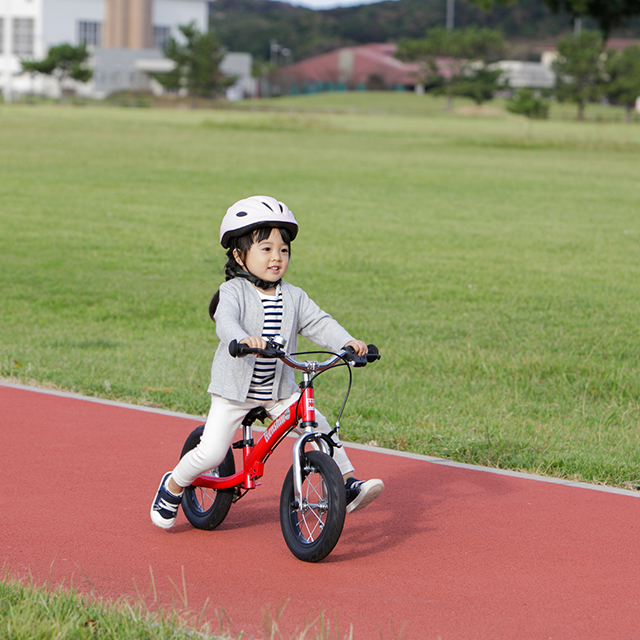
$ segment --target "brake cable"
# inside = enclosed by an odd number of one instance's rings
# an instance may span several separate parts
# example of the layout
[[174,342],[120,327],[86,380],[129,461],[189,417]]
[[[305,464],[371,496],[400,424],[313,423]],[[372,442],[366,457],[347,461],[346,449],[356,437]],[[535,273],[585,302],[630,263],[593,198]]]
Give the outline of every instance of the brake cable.
[[[294,356],[314,355],[323,354],[330,354],[339,357],[343,362],[334,365],[318,372],[310,378],[310,382],[312,382],[321,374],[334,368],[345,366],[347,367],[349,375],[348,385],[344,400],[337,419],[335,428],[330,431],[328,435],[331,436],[338,433],[340,426],[340,421],[344,411],[351,391],[353,375],[349,363],[345,357],[335,353],[324,351],[310,351],[306,352],[299,352],[289,355]],[[298,400],[298,404],[301,400],[301,396]],[[296,405],[296,413],[298,407]]]

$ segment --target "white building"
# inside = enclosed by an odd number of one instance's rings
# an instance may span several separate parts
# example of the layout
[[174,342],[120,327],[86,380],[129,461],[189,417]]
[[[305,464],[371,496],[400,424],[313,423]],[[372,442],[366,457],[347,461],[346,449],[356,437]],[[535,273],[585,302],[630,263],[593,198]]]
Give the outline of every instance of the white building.
[[78,45],[85,42],[92,53],[94,79],[85,85],[74,86],[80,93],[102,97],[114,91],[149,88],[150,81],[144,70],[159,70],[163,68],[162,48],[169,37],[180,38],[178,26],[194,22],[201,32],[208,29],[208,0],[0,0],[0,87],[6,99],[21,93],[41,93],[55,95],[60,91],[57,82],[46,77],[21,74],[20,59],[37,60],[45,57],[49,47],[63,43]]
[[495,67],[503,70],[502,79],[508,80],[510,88],[515,89],[523,88],[536,89],[552,89],[555,85],[555,74],[551,68],[550,64],[520,61],[507,60],[495,63]]

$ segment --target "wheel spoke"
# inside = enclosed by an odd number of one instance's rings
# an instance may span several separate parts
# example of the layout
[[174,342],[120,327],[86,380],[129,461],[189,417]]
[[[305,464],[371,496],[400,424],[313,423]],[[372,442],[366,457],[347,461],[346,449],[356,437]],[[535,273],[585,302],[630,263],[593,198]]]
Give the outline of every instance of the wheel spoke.
[[333,549],[339,538],[344,522],[344,491],[341,473],[335,462],[325,453],[311,451],[305,454],[306,460],[303,470],[302,496],[296,496],[294,487],[293,466],[290,469],[281,494],[280,514],[282,530],[289,548],[295,556],[304,561],[317,562],[323,559]]
[[[208,510],[215,501],[215,491],[206,488],[198,487],[196,490],[196,501],[201,511],[204,512]],[[209,491],[213,491],[213,495],[210,495]]]
[[308,535],[304,536],[307,542],[311,542],[315,539],[317,530],[323,531],[324,522],[314,509],[310,509],[302,514],[301,518]]
[[[198,487],[191,485],[185,488],[182,501],[183,512],[191,524],[199,529],[208,530],[214,529],[222,523],[228,512],[233,500],[233,490],[216,490],[206,487]],[[224,477],[233,475],[235,471],[235,465],[231,448],[230,447],[224,459],[218,467],[208,470],[204,475],[212,477]],[[184,445],[181,458],[196,447],[200,441],[205,426],[200,426],[191,433]]]
[[327,511],[327,503],[324,496],[326,491],[322,477],[317,470],[308,466],[305,470],[308,474],[305,480],[305,496],[304,503],[299,509],[298,520],[300,528],[300,532],[305,541],[309,543],[314,541],[322,532],[325,522],[325,515]]

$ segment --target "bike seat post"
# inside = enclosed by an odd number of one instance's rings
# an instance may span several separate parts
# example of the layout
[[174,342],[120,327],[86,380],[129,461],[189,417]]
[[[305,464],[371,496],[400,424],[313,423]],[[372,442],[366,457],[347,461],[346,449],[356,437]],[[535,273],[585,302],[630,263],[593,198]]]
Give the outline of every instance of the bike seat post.
[[[243,438],[244,442],[249,443],[253,441],[252,432],[252,423],[247,425],[243,425]],[[250,448],[248,444],[246,444],[244,448],[245,452]]]
[[[243,463],[245,463],[252,450],[252,446],[249,443],[253,442],[252,435],[252,423],[248,424],[243,424],[243,437],[245,445],[243,448]],[[250,474],[245,473],[245,489],[251,489],[255,487],[255,484]]]

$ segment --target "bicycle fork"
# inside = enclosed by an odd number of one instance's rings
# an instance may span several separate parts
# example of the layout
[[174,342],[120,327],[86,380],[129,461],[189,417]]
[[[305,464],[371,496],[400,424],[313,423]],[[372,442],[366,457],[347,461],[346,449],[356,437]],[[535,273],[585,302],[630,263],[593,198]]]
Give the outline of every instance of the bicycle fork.
[[305,432],[298,437],[293,446],[293,478],[294,494],[300,508],[305,510],[306,501],[303,497],[302,493],[303,475],[303,468],[304,450],[307,443],[311,442],[325,454],[332,456],[332,449],[327,442],[328,437],[324,434],[319,433],[310,426],[305,428]]
[[300,424],[304,431],[296,440],[293,446],[293,481],[294,495],[300,509],[304,511],[307,507],[307,502],[302,493],[304,452],[306,444],[310,442],[315,448],[332,457],[335,444],[329,436],[317,431],[318,424],[315,420],[315,410],[313,388],[310,375],[306,371],[303,375],[303,381],[300,386],[302,392],[300,400],[301,406],[302,420]]

